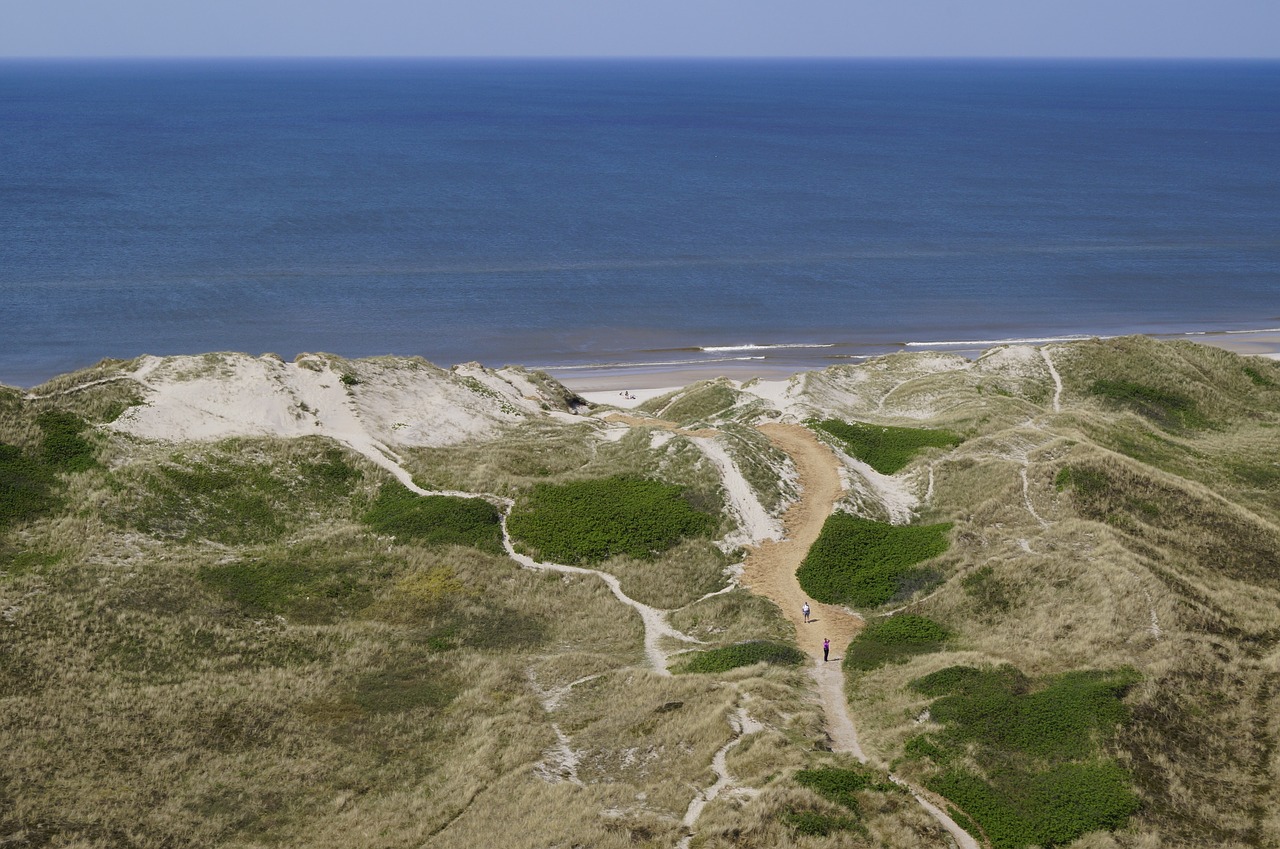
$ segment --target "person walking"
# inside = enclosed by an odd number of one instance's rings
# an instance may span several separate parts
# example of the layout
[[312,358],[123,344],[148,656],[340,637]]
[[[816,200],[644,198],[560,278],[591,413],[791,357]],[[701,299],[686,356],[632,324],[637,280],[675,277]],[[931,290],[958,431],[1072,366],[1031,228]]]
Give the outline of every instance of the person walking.
[[823,647],[823,654],[824,662],[827,662],[829,657],[829,650],[830,644],[828,638],[824,638]]
[[802,610],[804,621],[806,624],[810,622],[810,617],[811,611],[810,606],[807,601],[802,605]]

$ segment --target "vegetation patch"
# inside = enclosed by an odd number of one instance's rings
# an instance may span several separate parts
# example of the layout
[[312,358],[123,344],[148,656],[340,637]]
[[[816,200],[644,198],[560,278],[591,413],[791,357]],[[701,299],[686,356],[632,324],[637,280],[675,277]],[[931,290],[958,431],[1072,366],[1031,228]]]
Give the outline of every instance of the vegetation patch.
[[852,455],[865,462],[878,472],[888,475],[893,474],[905,467],[920,450],[927,447],[953,447],[964,440],[950,431],[873,425],[859,422],[846,422],[834,419],[809,422],[810,426],[825,431],[843,442]]
[[975,602],[980,610],[986,612],[1005,612],[1009,610],[1011,603],[1005,584],[995,576],[993,568],[989,565],[979,568],[962,579],[961,586]]
[[196,573],[203,584],[218,591],[251,615],[281,615],[303,622],[328,622],[357,611],[371,604],[375,587],[390,576],[390,568],[382,562],[364,558],[333,556],[317,550],[293,550],[275,555],[202,568]]
[[952,525],[948,523],[920,526],[896,526],[843,513],[836,513],[828,518],[818,539],[811,549],[796,574],[800,584],[811,597],[827,603],[873,607],[887,602],[910,584],[916,565],[944,552],[948,545],[946,536]]
[[871,670],[887,664],[903,662],[913,656],[938,651],[950,636],[950,632],[942,626],[926,617],[910,614],[900,614],[868,625],[853,639],[846,651],[843,664],[846,670]]
[[674,671],[681,673],[716,673],[764,662],[776,665],[795,666],[802,664],[806,659],[805,654],[794,646],[783,643],[763,640],[753,640],[695,654],[692,658]]
[[780,820],[797,834],[807,836],[826,836],[838,831],[864,831],[864,825],[855,817],[836,815],[809,810],[789,810],[781,813]]
[[648,561],[686,537],[711,534],[717,523],[717,518],[692,508],[683,488],[644,478],[624,476],[557,484],[538,484],[513,508],[507,524],[512,536],[535,549],[543,559],[570,564],[597,563],[619,554]]
[[1257,369],[1250,366],[1243,366],[1243,373],[1250,378],[1251,382],[1255,385],[1268,388],[1276,388],[1277,384],[1269,377],[1263,374]]
[[400,668],[394,668],[365,675],[357,681],[351,700],[367,713],[374,715],[400,713],[421,709],[439,711],[446,707],[455,699],[462,689],[455,677],[445,668],[428,663]]
[[862,822],[862,811],[857,794],[861,791],[872,790],[884,793],[897,793],[902,792],[885,777],[865,767],[847,768],[828,767],[798,771],[794,776],[795,782],[813,791],[828,801],[848,811],[849,815],[810,810],[789,809],[781,815],[781,820],[797,834],[811,836],[824,836],[839,831],[853,831],[865,833],[865,827]]
[[671,404],[661,411],[663,418],[681,423],[690,423],[712,419],[715,415],[733,407],[737,399],[736,391],[721,383],[709,383],[687,391]]
[[1113,403],[1130,409],[1166,429],[1201,428],[1207,426],[1208,421],[1200,412],[1194,399],[1178,393],[1127,380],[1098,379],[1088,387],[1088,393]]
[[957,665],[913,681],[912,689],[936,698],[930,708],[931,718],[944,729],[908,741],[907,757],[932,761],[937,770],[925,784],[953,802],[977,822],[995,847],[1060,846],[1089,831],[1117,829],[1138,807],[1128,774],[1104,753],[1130,715],[1121,698],[1139,678],[1134,670],[1070,672],[1035,683],[1011,666],[983,669]]
[[373,504],[361,519],[377,531],[395,536],[398,541],[410,541],[427,545],[463,544],[494,553],[502,553],[501,517],[497,508],[483,499],[446,496],[420,496],[396,482],[389,482],[382,487]]
[[43,433],[40,450],[42,460],[52,468],[67,472],[77,472],[84,471],[96,465],[94,446],[80,435],[89,425],[73,413],[60,410],[45,410],[38,415],[36,420]]
[[56,508],[61,501],[52,493],[57,480],[52,471],[44,464],[28,456],[16,446],[0,443],[0,531],[16,523],[37,517]]

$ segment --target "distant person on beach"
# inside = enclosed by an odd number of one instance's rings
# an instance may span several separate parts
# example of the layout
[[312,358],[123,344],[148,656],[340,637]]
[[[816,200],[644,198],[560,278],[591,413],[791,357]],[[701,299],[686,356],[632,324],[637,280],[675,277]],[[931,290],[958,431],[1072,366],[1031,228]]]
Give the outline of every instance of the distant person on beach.
[[803,618],[805,623],[809,623],[810,621],[811,608],[807,601],[805,602],[802,607]]
[[829,648],[830,644],[828,638],[824,638],[823,647],[823,656],[824,662],[827,662],[829,657]]

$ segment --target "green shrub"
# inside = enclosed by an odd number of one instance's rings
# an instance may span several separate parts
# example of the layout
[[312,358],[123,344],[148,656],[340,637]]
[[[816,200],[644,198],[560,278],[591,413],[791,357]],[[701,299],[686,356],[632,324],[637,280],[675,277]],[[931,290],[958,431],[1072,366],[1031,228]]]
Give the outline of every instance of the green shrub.
[[923,526],[895,526],[843,513],[836,513],[828,518],[818,539],[811,549],[796,574],[800,584],[811,597],[823,602],[871,607],[887,602],[907,586],[915,565],[941,554],[948,546],[946,534],[952,526],[948,523]]
[[42,460],[51,467],[60,471],[73,472],[85,471],[96,464],[93,445],[79,435],[88,427],[87,423],[74,414],[60,410],[45,410],[38,415],[36,420],[43,433],[40,451]]
[[925,617],[909,614],[901,614],[868,625],[855,637],[846,650],[842,666],[848,670],[871,670],[890,663],[902,662],[912,656],[938,651],[951,634],[937,623]]
[[419,496],[396,482],[389,482],[382,487],[372,506],[363,515],[362,520],[377,531],[395,536],[400,541],[411,541],[426,545],[458,544],[496,553],[502,553],[501,517],[497,508],[483,499],[446,496]]
[[61,502],[52,492],[56,483],[54,475],[47,466],[27,456],[16,446],[0,443],[0,530],[19,522],[39,516],[56,508]]
[[573,482],[561,485],[539,484],[517,503],[508,520],[510,535],[535,549],[542,559],[571,564],[597,563],[617,555],[626,555],[640,559],[651,559],[685,537],[710,534],[716,526],[716,518],[696,510],[687,502],[683,488],[653,480],[627,476]]
[[864,827],[856,818],[826,814],[805,810],[801,811],[789,810],[780,814],[780,820],[797,834],[808,836],[825,836],[838,831],[862,831]]
[[950,447],[958,444],[962,441],[961,437],[948,431],[873,425],[857,422],[845,422],[833,419],[810,422],[810,426],[820,429],[836,437],[846,445],[852,455],[860,459],[882,474],[893,474],[905,467],[920,450],[926,447]]
[[1088,389],[1089,393],[1121,406],[1127,407],[1167,429],[1188,428],[1203,428],[1209,423],[1200,411],[1194,400],[1182,394],[1126,380],[1099,379],[1093,382]]
[[885,777],[865,767],[844,769],[838,768],[823,768],[798,771],[794,777],[796,782],[818,793],[828,800],[854,811],[858,810],[858,802],[855,795],[858,791],[869,789],[885,792],[896,792],[897,788]]
[[[1103,756],[1107,746],[1129,715],[1121,697],[1138,678],[1134,670],[1069,672],[1035,683],[1011,666],[982,669],[955,665],[911,682],[912,689],[937,697],[930,707],[931,718],[943,726],[941,731],[911,739],[906,746],[907,757],[930,759],[943,770],[926,781],[927,786],[958,805],[981,826],[996,847],[1052,846],[1064,844],[1091,830],[1118,828],[1138,806],[1126,771]],[[985,772],[985,778],[953,764],[970,757]]]
[[688,661],[674,671],[681,673],[717,673],[762,662],[778,665],[796,666],[805,662],[807,657],[800,649],[787,644],[762,640],[755,640],[697,653]]

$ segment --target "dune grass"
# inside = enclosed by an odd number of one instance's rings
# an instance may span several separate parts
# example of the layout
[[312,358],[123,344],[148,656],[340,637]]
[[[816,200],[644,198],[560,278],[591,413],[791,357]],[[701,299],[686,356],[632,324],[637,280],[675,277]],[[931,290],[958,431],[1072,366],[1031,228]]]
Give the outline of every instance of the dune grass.
[[[38,507],[0,525],[0,748],[0,840],[37,845],[127,845],[452,847],[462,845],[676,846],[688,801],[715,781],[710,759],[735,736],[729,717],[742,705],[767,729],[739,741],[726,757],[734,781],[758,794],[724,793],[705,809],[691,841],[700,849],[939,845],[945,838],[909,795],[836,776],[834,796],[804,774],[860,769],[848,759],[822,752],[824,726],[803,667],[764,663],[662,678],[647,669],[640,623],[597,577],[524,571],[490,549],[415,540],[362,522],[388,481],[381,469],[325,440],[243,440],[172,447],[69,426],[92,449],[93,465],[75,472],[45,462],[40,413],[59,410],[91,424],[107,421],[137,388],[126,380],[79,388],[126,367],[108,364],[50,383],[71,393],[36,402],[0,388],[0,459],[24,474],[0,475],[0,496]],[[934,651],[881,658],[850,680],[853,713],[863,742],[908,779],[943,793],[998,845],[1267,846],[1280,840],[1274,643],[1280,590],[1267,572],[1280,515],[1273,458],[1280,454],[1280,365],[1193,346],[1125,339],[1052,346],[1064,383],[1061,413],[1046,412],[1048,375],[1038,356],[950,369],[951,358],[909,356],[821,374],[803,400],[824,417],[855,420],[883,413],[967,436],[908,475],[930,523],[950,523],[946,551],[897,579],[898,592],[925,566],[940,583],[910,609],[954,634]],[[691,441],[638,429],[612,442],[597,425],[528,421],[497,438],[447,449],[404,449],[416,478],[429,485],[519,496],[536,486],[623,475],[676,483],[708,513],[719,511],[715,473]],[[726,559],[696,533],[650,559],[619,554],[600,562],[634,597],[675,610],[671,624],[716,648],[756,640],[787,643],[791,631],[776,609],[739,589],[688,604],[723,584]],[[1095,381],[1126,381],[1189,400],[1212,426],[1164,425],[1131,400],[1090,393]],[[754,487],[777,486],[779,460],[742,431],[730,447]],[[698,411],[690,399],[688,414],[751,422],[748,405]],[[576,758],[576,785],[558,755],[562,738]],[[359,370],[358,392],[375,390],[378,376]]]

